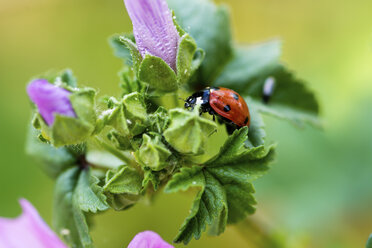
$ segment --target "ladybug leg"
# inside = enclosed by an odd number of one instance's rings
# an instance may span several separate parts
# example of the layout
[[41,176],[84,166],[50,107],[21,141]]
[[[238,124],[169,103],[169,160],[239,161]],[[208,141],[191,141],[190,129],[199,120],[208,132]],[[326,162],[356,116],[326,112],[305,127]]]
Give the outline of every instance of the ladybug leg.
[[239,128],[235,125],[232,125],[227,123],[226,126],[226,130],[229,135],[232,135],[236,129],[237,129]]

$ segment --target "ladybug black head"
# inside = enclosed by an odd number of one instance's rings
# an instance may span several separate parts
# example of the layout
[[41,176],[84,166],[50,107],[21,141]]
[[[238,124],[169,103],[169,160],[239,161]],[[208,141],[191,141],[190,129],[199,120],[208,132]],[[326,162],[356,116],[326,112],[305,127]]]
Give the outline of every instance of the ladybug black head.
[[191,96],[187,98],[185,102],[184,107],[188,109],[191,108],[193,109],[196,104],[196,98],[195,96]]

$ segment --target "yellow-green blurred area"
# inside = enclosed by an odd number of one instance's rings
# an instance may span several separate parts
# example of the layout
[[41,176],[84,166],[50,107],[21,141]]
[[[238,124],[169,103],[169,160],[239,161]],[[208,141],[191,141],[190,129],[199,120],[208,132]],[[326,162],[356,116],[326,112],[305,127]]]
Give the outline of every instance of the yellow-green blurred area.
[[[283,41],[283,61],[316,92],[322,107],[324,130],[316,130],[310,127],[299,129],[288,123],[271,118],[265,118],[269,140],[278,141],[278,152],[277,161],[270,172],[256,182],[258,210],[255,216],[278,235],[286,236],[293,247],[363,247],[368,236],[372,231],[372,1],[368,0],[225,0],[231,8],[235,38],[242,43],[258,42],[279,36]],[[31,77],[52,68],[61,69],[68,67],[74,70],[81,84],[98,88],[101,94],[118,94],[118,81],[117,72],[123,63],[113,56],[106,38],[114,33],[131,31],[131,25],[122,0],[0,0],[0,111],[1,115],[0,126],[0,215],[10,217],[18,215],[20,210],[17,200],[23,196],[33,203],[47,222],[51,225],[52,199],[54,182],[39,169],[37,164],[24,153],[25,135],[30,116],[30,105],[25,92],[25,85]],[[125,212],[110,211],[96,217],[92,234],[98,248],[105,247],[125,247],[137,232],[149,229],[159,232],[167,241],[171,241],[187,214],[193,194],[160,195],[152,206],[140,204]],[[205,234],[200,241],[192,241],[188,247],[248,247],[246,240],[251,238],[241,234],[237,228],[230,226],[221,237],[209,237]]]

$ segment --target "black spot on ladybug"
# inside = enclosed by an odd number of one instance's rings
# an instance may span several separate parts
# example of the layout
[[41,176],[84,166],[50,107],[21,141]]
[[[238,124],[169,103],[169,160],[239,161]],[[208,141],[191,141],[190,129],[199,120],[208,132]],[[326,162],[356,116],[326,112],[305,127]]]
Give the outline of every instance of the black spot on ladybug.
[[244,122],[244,124],[247,124],[249,120],[249,118],[247,116]]
[[239,96],[237,94],[233,93],[232,95],[235,100],[238,100],[239,98]]
[[224,110],[225,112],[229,112],[231,109],[232,108],[228,105],[225,105]]

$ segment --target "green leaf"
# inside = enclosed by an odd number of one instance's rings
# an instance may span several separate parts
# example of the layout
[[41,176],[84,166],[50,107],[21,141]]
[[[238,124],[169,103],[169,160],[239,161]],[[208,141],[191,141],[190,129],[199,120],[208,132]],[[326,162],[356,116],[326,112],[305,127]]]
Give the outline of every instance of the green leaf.
[[109,204],[116,210],[118,211],[127,209],[132,206],[141,198],[142,184],[143,178],[135,169],[125,166],[117,170],[111,170],[107,172],[105,182],[104,190],[107,196]]
[[144,172],[144,178],[142,184],[142,186],[144,190],[147,189],[150,183],[152,184],[154,191],[157,191],[160,185],[160,183],[159,172],[156,172],[149,169],[145,169]]
[[51,177],[55,178],[62,172],[69,167],[76,163],[76,159],[69,151],[66,147],[56,148],[42,141],[37,137],[41,134],[40,130],[37,130],[30,124],[27,136],[26,147],[26,153],[34,158],[38,161],[42,163],[43,169]]
[[366,248],[372,248],[372,234],[371,234],[368,239],[366,246]]
[[273,41],[266,42],[244,47],[237,47],[234,52],[234,58],[227,64],[222,73],[215,82],[216,87],[218,85],[236,89],[241,93],[246,92],[249,82],[255,81],[259,76],[267,77],[270,72],[278,66],[281,53],[281,40],[271,40]]
[[[191,208],[190,213],[182,225],[177,236],[173,241],[177,243],[182,242],[186,244],[191,240],[193,236],[197,239],[201,238],[201,233],[206,230],[207,224],[217,226],[215,234],[220,234],[224,230],[226,223],[226,197],[219,182],[205,170],[200,170],[200,167],[191,167],[193,168],[182,169],[178,178],[175,178],[176,182],[172,180],[166,190],[168,192],[176,191],[179,189],[183,189],[187,187],[182,179],[186,179],[186,182],[191,182],[191,186],[196,186],[201,188],[196,197]],[[190,175],[194,175],[189,178],[186,177]]]
[[211,133],[215,130],[217,126],[214,122],[199,116],[199,111],[200,110],[196,109],[192,112],[182,109],[173,109],[169,111],[171,121],[169,127],[165,131],[163,135],[168,143],[175,149],[179,152],[185,154],[198,155],[204,153],[204,145],[206,140]]
[[150,168],[150,169],[155,171],[159,171],[163,169],[168,166],[168,162],[167,164],[166,161],[172,154],[167,148],[161,141],[160,139],[157,135],[153,138],[152,138],[146,134],[143,134],[143,141],[141,146],[138,152],[138,159],[142,162],[144,166]]
[[113,171],[111,170],[107,172],[105,182],[105,186],[103,187],[104,191],[116,194],[120,194],[125,193],[137,195],[140,194],[142,187],[142,182],[143,178],[136,170],[127,166],[125,166],[117,171]]
[[211,0],[168,0],[169,6],[175,13],[177,20],[181,27],[195,39],[198,46],[205,51],[205,59],[196,74],[196,82],[201,83],[213,82],[230,59],[232,55],[232,40],[230,26],[229,10],[224,5],[216,6]]
[[138,78],[142,81],[146,83],[155,88],[165,92],[169,92],[174,91],[178,89],[177,77],[175,72],[173,70],[165,61],[158,57],[147,54],[143,60],[139,68],[138,73]]
[[246,146],[251,148],[261,146],[265,144],[266,134],[265,129],[265,125],[262,117],[261,114],[258,109],[256,109],[254,104],[248,99],[247,100],[247,104],[249,105],[250,109],[250,117],[251,121],[250,123],[248,135],[248,140],[244,143],[246,143]]
[[[319,118],[320,108],[315,95],[311,90],[307,88],[305,83],[301,80],[295,78],[292,73],[287,71],[284,67],[280,66],[270,75],[275,79],[276,83],[275,89],[270,101],[268,104],[263,104],[257,96],[256,99],[256,108],[262,113],[286,120],[290,121],[294,124],[302,127],[305,122],[315,127],[321,127],[322,123]],[[255,98],[255,94],[252,90],[251,96]]]
[[204,166],[195,166],[191,168],[182,168],[180,172],[171,179],[166,186],[165,191],[169,193],[173,192],[184,191],[192,187],[197,187],[199,190],[191,208],[190,213],[181,227],[177,236],[174,241],[186,244],[193,238],[199,239],[202,232],[206,230],[207,225],[210,226],[209,232],[214,235],[219,235],[224,231],[227,223],[234,223],[245,218],[248,214],[252,214],[255,210],[254,206],[256,202],[253,196],[254,190],[252,181],[265,173],[268,169],[268,165],[273,159],[273,147],[266,148],[262,146],[257,148],[249,149],[244,148],[244,144],[247,140],[248,128],[243,128],[236,131],[229,137],[220,151],[216,156],[205,163]]
[[141,195],[134,195],[125,193],[121,194],[119,194],[105,193],[107,194],[107,198],[110,205],[113,209],[117,211],[121,211],[126,210],[133,206],[141,199]]
[[85,215],[79,207],[79,205],[74,196],[76,187],[80,173],[80,168],[74,167],[60,175],[56,182],[54,198],[53,225],[56,232],[69,247],[76,248],[93,248],[93,242],[89,234],[89,229]]
[[106,197],[103,193],[103,188],[98,185],[99,179],[91,175],[90,169],[84,169],[80,174],[76,187],[74,195],[76,201],[80,209],[86,212],[96,213],[99,211],[106,211],[109,207],[106,201]]
[[247,127],[243,127],[243,128],[234,131],[234,133],[228,137],[224,144],[220,149],[219,153],[213,158],[208,161],[207,164],[217,163],[220,164],[224,164],[228,163],[238,155],[243,153],[245,151],[244,147],[244,143],[247,139],[248,132],[248,128]]
[[[288,120],[299,125],[306,123],[319,126],[320,122],[318,118],[319,111],[319,107],[314,93],[310,91],[302,81],[295,78],[279,61],[281,46],[280,41],[272,41],[247,47],[240,47],[236,49],[234,59],[226,66],[214,85],[218,86],[222,86],[234,89],[247,99],[250,97],[254,100],[255,107],[258,111]],[[275,80],[275,87],[268,103],[266,104],[262,102],[263,92],[263,87],[266,81],[270,77]]]

